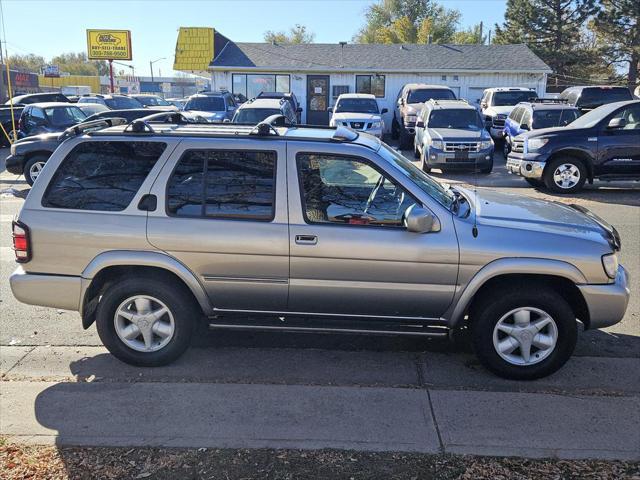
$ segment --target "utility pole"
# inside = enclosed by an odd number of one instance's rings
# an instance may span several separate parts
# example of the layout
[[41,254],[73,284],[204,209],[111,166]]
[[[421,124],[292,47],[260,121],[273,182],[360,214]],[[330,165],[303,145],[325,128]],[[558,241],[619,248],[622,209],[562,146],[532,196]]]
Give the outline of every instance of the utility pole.
[[0,98],[0,104],[6,102],[5,85],[5,78],[4,80],[5,75],[4,58],[2,42],[0,40]]
[[483,22],[481,21],[479,25],[479,37],[478,42],[479,44],[483,44]]

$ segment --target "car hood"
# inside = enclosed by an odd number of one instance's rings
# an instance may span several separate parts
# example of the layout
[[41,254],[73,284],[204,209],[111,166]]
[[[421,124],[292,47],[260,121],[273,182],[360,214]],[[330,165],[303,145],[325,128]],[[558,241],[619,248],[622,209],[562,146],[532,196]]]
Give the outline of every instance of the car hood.
[[345,121],[363,121],[367,122],[376,121],[380,121],[382,117],[378,114],[360,113],[354,112],[342,112],[333,114],[332,119],[336,120]]
[[428,130],[429,134],[432,139],[449,140],[474,140],[489,139],[490,137],[485,134],[485,130],[483,129],[475,131],[473,130],[446,128],[429,128]]
[[593,218],[574,207],[557,202],[539,199],[517,194],[498,192],[489,189],[479,188],[475,191],[456,186],[456,190],[460,191],[474,202],[476,206],[477,221],[479,226],[484,225],[531,230],[539,232],[584,238],[585,237],[592,237],[607,241],[607,231]]
[[498,115],[500,114],[508,116],[515,107],[516,106],[494,106],[486,108],[483,113],[486,115]]

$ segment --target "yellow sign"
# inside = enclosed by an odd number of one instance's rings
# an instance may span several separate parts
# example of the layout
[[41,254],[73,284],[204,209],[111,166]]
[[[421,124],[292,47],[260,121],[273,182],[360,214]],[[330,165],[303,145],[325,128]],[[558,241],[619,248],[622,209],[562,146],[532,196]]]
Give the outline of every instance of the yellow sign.
[[176,45],[174,64],[174,70],[185,71],[202,71],[207,70],[209,64],[214,56],[214,29],[203,27],[180,27],[178,38]]
[[92,60],[132,60],[131,37],[129,30],[91,30],[87,29],[87,40],[88,58]]

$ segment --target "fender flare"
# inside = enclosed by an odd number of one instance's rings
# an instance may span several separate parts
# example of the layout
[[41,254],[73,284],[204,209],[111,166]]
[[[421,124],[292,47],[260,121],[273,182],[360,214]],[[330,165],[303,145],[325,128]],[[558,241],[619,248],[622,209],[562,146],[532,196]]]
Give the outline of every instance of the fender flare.
[[104,252],[98,255],[90,262],[81,274],[82,282],[80,301],[80,313],[83,314],[86,293],[93,279],[98,273],[106,268],[114,266],[141,266],[161,268],[174,274],[181,279],[194,295],[204,313],[208,315],[212,313],[213,309],[206,292],[194,273],[176,259],[164,253],[151,251],[137,251],[120,250]]
[[480,269],[471,279],[459,294],[443,317],[447,320],[448,326],[453,329],[462,322],[466,311],[475,295],[486,282],[498,276],[512,274],[557,276],[569,280],[575,284],[584,284],[588,283],[582,272],[575,266],[566,262],[558,260],[522,257],[520,258],[505,258],[494,260]]

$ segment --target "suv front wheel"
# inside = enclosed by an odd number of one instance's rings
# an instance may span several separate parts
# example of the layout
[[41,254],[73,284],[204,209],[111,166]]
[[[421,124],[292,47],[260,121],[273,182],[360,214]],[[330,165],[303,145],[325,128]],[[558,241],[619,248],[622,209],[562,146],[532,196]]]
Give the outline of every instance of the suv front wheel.
[[557,193],[574,193],[580,190],[583,186],[587,178],[587,172],[583,162],[572,157],[564,157],[552,160],[544,169],[543,178],[543,182],[547,188]]
[[103,294],[98,307],[96,319],[98,333],[104,345],[112,354],[123,362],[138,366],[147,366],[151,367],[165,365],[177,359],[189,346],[194,325],[200,317],[192,299],[184,288],[176,288],[158,279],[146,277],[133,277],[111,284]]
[[475,305],[472,314],[472,340],[475,352],[483,365],[488,369],[501,377],[518,380],[531,380],[546,376],[556,371],[565,364],[573,352],[577,339],[577,322],[572,309],[564,298],[551,289],[544,287],[528,292],[521,288],[503,289],[485,297]]
[[33,186],[37,178],[41,172],[49,157],[45,155],[35,155],[28,160],[25,164],[23,171],[25,179],[30,186]]

